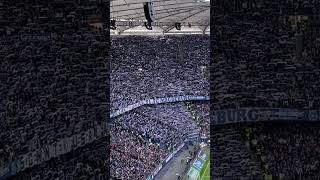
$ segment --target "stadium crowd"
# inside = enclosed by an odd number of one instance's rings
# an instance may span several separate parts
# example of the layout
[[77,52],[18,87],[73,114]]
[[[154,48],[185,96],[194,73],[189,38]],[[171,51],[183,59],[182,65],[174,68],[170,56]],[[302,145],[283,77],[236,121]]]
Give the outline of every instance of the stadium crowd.
[[[145,106],[141,107],[112,119],[111,128],[111,175],[113,178],[128,179],[134,179],[138,177],[142,177],[145,178],[153,172],[157,166],[161,164],[166,157],[179,145],[187,138],[197,135],[199,138],[199,129],[202,124],[198,124],[192,119],[192,115],[184,102],[179,103],[173,103]],[[198,101],[197,104],[198,108],[195,115],[198,117],[207,113],[208,108],[206,108],[208,104],[204,105]]]
[[199,35],[177,36],[112,36],[111,65],[111,110],[114,111],[142,100],[160,97],[167,97],[185,95],[209,95],[209,36]]
[[320,150],[320,143],[319,139],[320,135],[320,128],[319,124],[301,122],[297,123],[287,123],[284,122],[280,123],[260,123],[256,125],[250,125],[243,127],[244,131],[242,131],[243,136],[250,142],[252,151],[256,153],[263,166],[266,171],[271,173],[274,178],[283,179],[316,179],[320,176],[319,171],[320,166],[319,162],[320,158],[319,154]]
[[[107,105],[105,101],[107,85],[105,83],[108,76],[108,36],[99,28],[88,25],[88,19],[98,20],[103,10],[97,6],[98,1],[29,1],[25,2],[9,1],[0,4],[1,11],[0,46],[0,79],[1,83],[0,116],[0,136],[2,140],[0,146],[0,167],[6,166],[18,156],[63,139],[82,132],[107,119],[106,115]],[[114,37],[112,55],[111,92],[112,110],[120,108],[137,101],[150,98],[183,95],[208,95],[209,86],[207,73],[209,45],[208,37],[201,36],[167,37],[130,37]],[[168,149],[159,147],[156,143],[172,146],[184,140],[189,133],[197,133],[197,126],[193,123],[188,123],[191,117],[185,112],[187,107],[166,105],[158,109],[164,114],[160,114],[150,107],[144,107],[129,114],[118,117],[111,128],[112,135],[111,170],[115,170],[112,178],[137,179],[148,176],[168,153]],[[107,142],[101,141],[80,148],[69,153],[21,172],[11,179],[109,179],[106,174],[107,158],[102,149],[107,147]],[[135,138],[130,132],[139,133],[142,138]],[[147,138],[152,139],[153,145],[147,143]],[[143,51],[147,48],[155,51]],[[181,53],[177,54],[177,46]],[[157,120],[150,116],[156,116]]]
[[319,176],[319,152],[320,143],[319,139],[320,133],[320,127],[318,123],[299,122],[258,122],[254,123],[241,123],[217,126],[212,129],[214,133],[212,137],[213,150],[212,152],[215,157],[214,166],[212,172],[215,179],[226,179],[238,176],[244,179],[317,179]]
[[[307,0],[289,1],[268,1],[239,1],[245,4],[236,5],[238,1],[232,1],[236,6],[229,5],[219,9],[211,9],[212,14],[211,19],[212,23],[211,30],[212,51],[211,82],[211,93],[213,109],[223,109],[247,107],[266,107],[308,109],[320,109],[319,86],[320,82],[319,45],[319,31],[314,29],[310,24],[319,23],[318,12],[320,5],[318,1]],[[319,175],[319,123],[297,122],[293,121],[283,122],[274,122],[238,123],[218,126],[212,125],[212,140],[213,154],[216,158],[211,172],[215,179],[226,179],[234,177],[239,177],[246,179],[318,179]]]
[[[209,53],[208,36],[185,36],[181,37],[177,36],[146,37],[142,36],[116,37],[112,37],[112,57],[111,88],[111,109],[116,110],[137,102],[143,100],[158,97],[167,97],[185,95],[208,95],[209,86],[208,81],[208,72],[206,68],[209,64],[208,59]],[[172,147],[182,142],[191,134],[199,135],[198,127],[192,120],[191,116],[186,106],[182,103],[175,103],[141,107],[118,117],[114,120],[117,124],[132,132],[138,133],[144,141],[149,140],[153,143],[158,144],[163,148]],[[155,166],[144,163],[145,172],[137,172],[138,175],[146,175],[146,172],[151,173]],[[110,155],[121,159],[121,154],[114,153]],[[121,171],[120,176],[128,177],[125,172]],[[181,53],[176,52],[178,47],[180,48]],[[126,168],[131,166],[121,164]],[[132,147],[140,149],[140,146]],[[132,164],[136,163],[134,159]],[[119,165],[115,167],[123,167]],[[160,157],[161,153],[158,153]],[[126,89],[126,91],[121,90]]]
[[132,112],[122,115],[115,119],[114,121],[120,124],[126,128],[140,133],[144,137],[151,140],[154,143],[158,143],[162,147],[167,147],[175,145],[185,140],[189,135],[194,134],[199,134],[198,130],[198,126],[193,122],[191,116],[188,112],[186,106],[183,104],[177,103],[179,104],[163,104],[159,105],[142,107],[137,109]]
[[[104,16],[100,1],[78,1],[72,0],[62,1],[58,0],[48,1],[15,1],[0,1],[0,95],[0,168],[5,167],[19,156],[48,145],[70,136],[81,133],[108,119],[107,112],[108,108],[107,104],[106,79],[108,79],[108,60],[109,38],[102,30],[87,24],[93,19],[98,19]],[[89,166],[93,172],[69,177],[75,179],[82,177],[81,179],[90,179],[92,173],[104,179],[109,179],[105,171],[101,170],[107,157],[95,154],[88,148],[80,148],[81,153],[76,156],[65,158],[61,165],[46,163],[41,164],[41,168],[37,169],[41,175],[29,176],[25,177],[40,179],[47,179],[56,176],[51,173],[53,169],[70,168],[73,175],[77,169],[81,171]],[[90,156],[91,161],[99,159],[95,162],[91,163],[82,158]],[[24,172],[18,176],[24,176]]]
[[[315,56],[312,52],[317,48],[312,44],[308,43],[307,31],[308,27],[303,28],[303,24],[309,24],[302,21],[296,27],[285,14],[278,14],[282,6],[275,6],[277,2],[264,1],[259,4],[260,8],[255,8],[251,10],[231,13],[227,13],[224,15],[212,15],[213,23],[211,40],[212,42],[212,54],[213,62],[211,70],[211,91],[214,98],[214,109],[221,109],[243,107],[275,107],[309,109],[319,107],[320,103],[319,88],[320,81],[319,56]],[[279,21],[280,17],[288,20]]]
[[196,102],[187,103],[187,107],[189,108],[189,111],[192,115],[192,117],[197,124],[200,128],[201,135],[203,135],[207,137],[210,137],[210,104],[206,102],[198,102],[194,101]]
[[[209,37],[201,35],[194,35],[190,36],[112,36],[111,65],[111,112],[146,99],[187,95],[193,95],[208,96],[209,92],[208,72],[209,60]],[[187,106],[183,103],[164,104],[143,106],[121,115],[112,119],[111,138],[112,149],[111,154],[111,169],[113,178],[128,179],[141,179],[137,177],[147,178],[164,159],[172,152],[173,148],[180,144],[189,136],[199,136],[199,127],[193,120]]]
[[112,132],[111,141],[110,168],[111,174],[112,179],[146,179],[154,171],[157,166],[161,164],[164,159],[169,155],[169,150],[165,148],[159,149],[161,148],[157,145],[145,140],[139,133],[131,131],[124,127],[120,124],[116,123],[111,123],[111,134]]
[[76,150],[64,155],[58,157],[40,165],[35,166],[22,172],[8,179],[17,180],[24,180],[28,179],[32,180],[55,179],[86,180],[110,180],[108,168],[109,166],[109,158],[106,158],[107,150],[108,152],[110,146],[108,138],[104,138],[96,141],[84,147],[76,149]]
[[212,156],[215,157],[213,163],[213,167],[211,171],[211,175],[216,179],[233,179],[236,177],[242,179],[262,179],[262,172],[260,163],[253,157],[251,152],[247,149],[241,138],[241,134],[236,127],[226,125],[222,127],[214,127],[212,130],[213,134],[212,135],[212,147],[211,145]]

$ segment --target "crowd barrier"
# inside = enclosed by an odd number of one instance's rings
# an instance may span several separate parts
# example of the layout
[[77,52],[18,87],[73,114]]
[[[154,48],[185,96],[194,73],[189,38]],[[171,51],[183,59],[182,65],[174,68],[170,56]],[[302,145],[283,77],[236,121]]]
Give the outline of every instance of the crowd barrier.
[[194,142],[198,141],[199,143],[202,142],[207,142],[207,137],[200,137],[198,134],[196,137],[190,136],[189,137],[185,139],[186,140],[179,145],[180,146],[175,145],[174,147],[178,147],[176,149],[174,148],[173,152],[169,155],[166,158],[152,173],[152,174],[148,176],[148,180],[151,180],[155,178],[165,165],[169,163],[172,158],[181,151],[186,144],[191,141]]
[[165,103],[175,102],[188,101],[205,101],[210,100],[209,96],[193,96],[189,95],[191,96],[182,96],[170,97],[158,98],[143,100],[136,103],[120,109],[111,113],[109,118],[113,118],[127,112],[144,105],[160,104]]
[[148,176],[148,180],[153,180],[167,163],[169,163],[172,158],[178,153],[180,152],[185,145],[185,142],[184,142],[180,144],[171,154],[167,156],[165,160],[153,171],[151,175]]
[[241,122],[245,122],[268,121],[320,121],[320,110],[303,110],[283,108],[241,108],[239,109],[232,109],[220,110],[214,111],[211,117],[211,123],[218,125],[221,124],[225,124]]

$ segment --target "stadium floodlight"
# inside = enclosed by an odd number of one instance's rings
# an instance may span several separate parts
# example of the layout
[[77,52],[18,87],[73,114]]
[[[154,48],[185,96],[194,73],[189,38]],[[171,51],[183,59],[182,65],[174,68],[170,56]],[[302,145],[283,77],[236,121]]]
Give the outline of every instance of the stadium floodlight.
[[181,23],[175,23],[175,27],[177,30],[181,30]]
[[111,21],[110,19],[110,29],[115,30],[116,30],[116,20],[112,19]]
[[152,30],[152,27],[151,22],[145,22],[144,24],[146,28],[146,29],[151,30]]
[[153,2],[150,0],[148,2],[144,2],[143,4],[145,16],[148,22],[154,22],[155,18],[154,20],[154,13]]

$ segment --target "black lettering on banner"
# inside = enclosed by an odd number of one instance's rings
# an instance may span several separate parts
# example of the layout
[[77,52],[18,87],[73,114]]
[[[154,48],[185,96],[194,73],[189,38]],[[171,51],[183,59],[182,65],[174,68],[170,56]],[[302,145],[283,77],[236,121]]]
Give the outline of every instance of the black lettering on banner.
[[76,141],[75,148],[76,148],[80,147],[81,143],[81,134],[77,134],[75,135],[76,137]]
[[57,142],[56,148],[57,154],[58,156],[64,153],[63,150],[64,150],[63,147],[63,141],[58,141],[60,142]]
[[100,126],[96,126],[95,131],[95,135],[96,137],[100,137],[101,131],[101,130]]
[[21,169],[21,157],[20,157],[15,161],[16,163],[15,162],[16,167],[16,172],[19,172]]
[[63,142],[65,143],[63,143],[65,151],[68,152],[70,152],[72,149],[72,138],[69,137],[65,139],[64,140]]
[[88,129],[90,130],[86,131],[86,136],[88,143],[91,143],[93,140],[92,133],[92,129]]
[[83,132],[80,134],[81,136],[82,141],[81,146],[85,146],[86,142],[87,144],[86,139],[86,134],[87,133]]
[[33,163],[29,161],[31,160],[32,162],[32,154],[30,153],[28,153],[24,155],[23,158],[24,159],[23,162],[24,162],[23,169],[21,170],[23,170],[29,167],[31,163],[32,164]]
[[74,135],[72,137],[72,149],[76,149],[77,145],[77,137],[78,136]]
[[30,152],[26,155],[27,161],[28,162],[25,162],[26,167],[31,167],[33,164],[33,156],[32,152]]
[[46,146],[42,148],[41,159],[42,161],[46,161],[50,159],[50,155],[48,146]]
[[39,159],[37,158],[37,154],[34,150],[34,152],[32,152],[32,156],[33,160],[32,165],[33,166],[39,163]]
[[88,132],[88,141],[91,142],[94,140],[93,137],[94,133],[93,129],[90,129]]
[[216,115],[217,119],[217,122],[222,124],[225,123],[226,119],[226,112],[224,111],[218,111],[216,112],[217,116]]
[[25,155],[21,156],[20,156],[17,162],[17,170],[18,172],[24,170],[25,168],[25,159],[26,161]]
[[82,135],[80,134],[75,135],[77,136],[77,148],[82,146],[83,142]]
[[259,110],[257,109],[251,109],[248,111],[248,115],[249,121],[258,121],[259,119]]
[[55,143],[49,146],[49,154],[50,158],[48,159],[54,158],[52,157],[56,157],[56,152]]
[[35,155],[37,160],[37,164],[40,164],[42,161],[42,155],[41,157],[42,152],[42,148],[40,149],[37,151],[36,150],[36,155]]
[[239,122],[248,120],[246,118],[246,109],[240,109],[238,110],[237,111],[237,117],[236,115],[237,119],[238,123]]
[[227,122],[235,122],[235,111],[233,110],[227,110],[226,112],[227,116],[226,120],[227,118]]
[[[272,108],[274,109],[270,109],[270,113],[271,111],[270,115],[269,115],[271,120],[277,119],[281,119],[279,117],[275,117],[276,113],[278,115],[280,111],[280,109],[276,109]],[[286,111],[287,113],[287,110]]]

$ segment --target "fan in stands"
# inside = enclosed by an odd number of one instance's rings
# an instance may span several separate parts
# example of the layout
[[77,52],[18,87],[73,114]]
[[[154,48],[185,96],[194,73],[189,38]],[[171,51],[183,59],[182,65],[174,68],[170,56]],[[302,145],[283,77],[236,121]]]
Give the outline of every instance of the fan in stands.
[[[238,1],[234,3],[231,0],[229,5],[217,3],[211,7],[211,19],[212,23],[211,30],[212,52],[211,80],[211,87],[212,109],[217,110],[249,108],[287,108],[301,110],[318,110],[320,106],[319,81],[319,51],[317,43],[320,30],[314,28],[319,24],[318,17],[319,2],[310,0],[288,1],[271,1]],[[296,122],[293,118],[280,123],[274,118],[272,122],[240,123],[216,126],[212,125],[212,143],[214,162],[211,172],[215,179],[232,179],[237,176],[246,179],[286,179],[315,179],[320,176],[317,170],[319,166],[318,153],[320,145],[319,138],[319,122]]]

